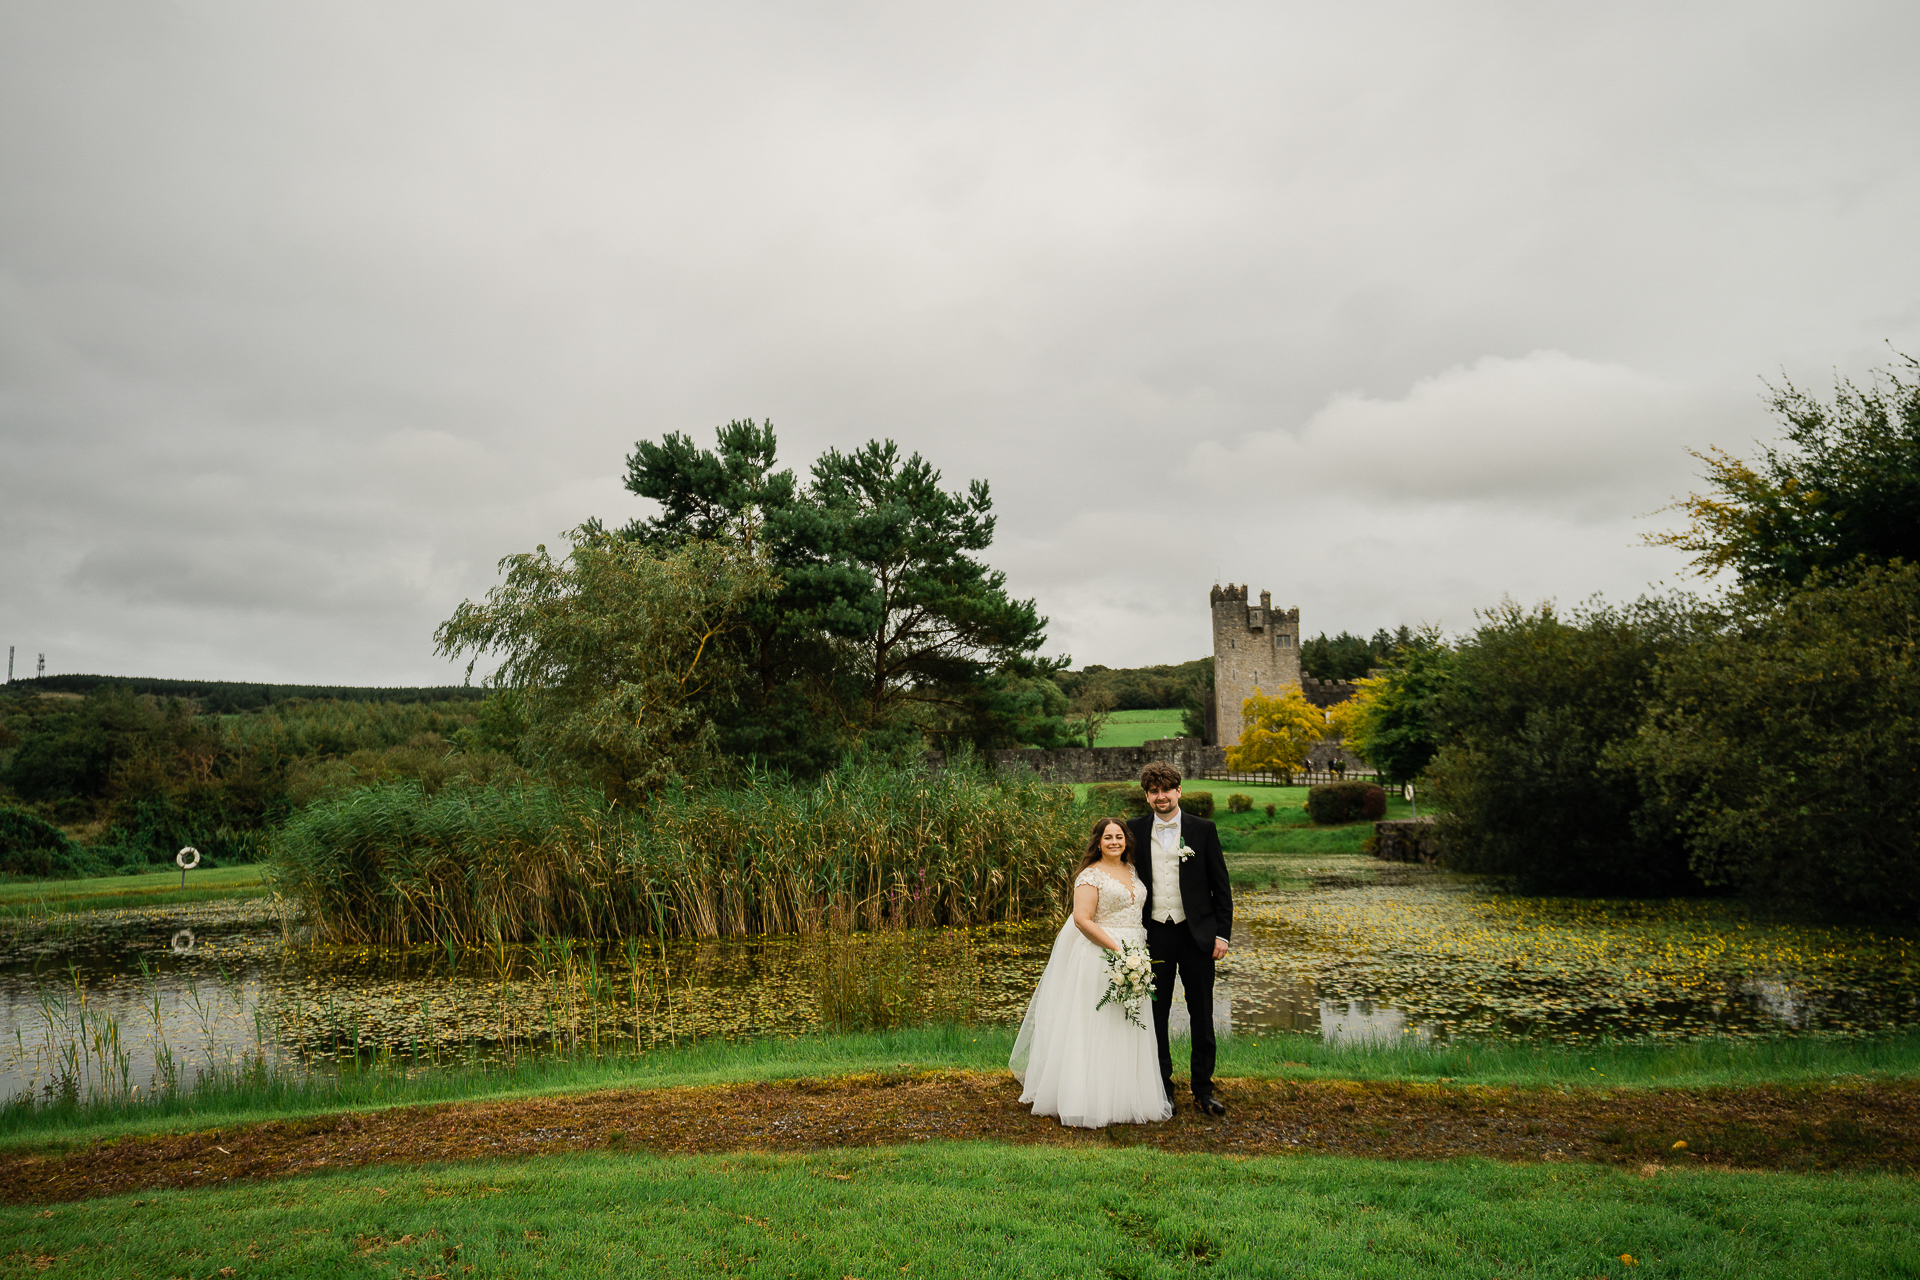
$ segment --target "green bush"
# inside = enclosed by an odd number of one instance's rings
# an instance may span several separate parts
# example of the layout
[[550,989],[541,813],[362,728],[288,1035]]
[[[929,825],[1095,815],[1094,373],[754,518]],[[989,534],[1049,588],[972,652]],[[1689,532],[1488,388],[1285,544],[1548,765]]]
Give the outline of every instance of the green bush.
[[1334,825],[1363,820],[1376,821],[1383,817],[1386,809],[1385,791],[1376,784],[1357,781],[1342,781],[1336,783],[1316,785],[1310,789],[1306,805],[1307,812],[1315,825]]
[[1511,603],[1483,615],[1480,627],[1455,651],[1450,678],[1437,696],[1438,713],[1449,734],[1428,770],[1449,868],[1510,878],[1528,890],[1634,895],[1697,891],[1702,883],[1689,868],[1685,839],[1652,802],[1631,761],[1620,754],[1641,729],[1659,662],[1695,641],[1702,621],[1688,602],[1644,598],[1624,607],[1598,603],[1562,615],[1548,604],[1529,611]]
[[1089,790],[1089,801],[1098,813],[1105,815],[1139,816],[1149,812],[1143,788],[1137,783],[1121,782],[1095,783]]
[[12,809],[0,809],[0,874],[27,877],[47,877],[72,864],[80,856],[80,851],[60,828],[30,813]]
[[1269,803],[1265,805],[1265,814],[1271,820],[1277,816],[1277,805],[1274,803]]
[[113,849],[90,849],[76,844],[58,827],[29,812],[0,807],[0,876],[27,878],[81,878],[106,875],[122,870],[132,873],[143,869],[144,860]]
[[1733,886],[1755,896],[1800,907],[1909,918],[1920,916],[1920,620],[1920,566],[1897,564],[1859,568],[1844,582],[1816,576],[1791,593],[1751,591],[1729,601],[1721,628],[1669,656],[1658,668],[1648,722],[1620,754],[1637,770],[1661,825],[1683,832],[1694,871],[1710,884]]
[[1228,809],[1230,813],[1246,813],[1251,812],[1253,805],[1252,797],[1243,793],[1231,793],[1228,798]]
[[1181,811],[1203,818],[1212,818],[1215,811],[1214,794],[1210,791],[1183,791],[1180,803]]

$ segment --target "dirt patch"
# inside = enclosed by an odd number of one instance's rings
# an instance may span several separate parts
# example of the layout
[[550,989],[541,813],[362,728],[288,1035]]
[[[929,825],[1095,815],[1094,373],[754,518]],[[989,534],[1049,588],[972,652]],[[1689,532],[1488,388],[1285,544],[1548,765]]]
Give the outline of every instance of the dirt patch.
[[1231,1110],[1224,1120],[1204,1118],[1184,1106],[1169,1123],[1072,1131],[1019,1106],[1017,1085],[1002,1073],[939,1072],[692,1088],[614,1091],[510,1102],[450,1104],[94,1142],[80,1149],[0,1153],[0,1197],[11,1203],[50,1203],[159,1187],[188,1188],[362,1166],[528,1156],[597,1149],[687,1153],[805,1150],[967,1139],[1082,1147],[1120,1145],[1231,1155],[1314,1153],[1397,1159],[1439,1159],[1469,1155],[1516,1162],[1578,1160],[1625,1164],[1649,1173],[1673,1165],[1814,1171],[1856,1169],[1920,1172],[1920,1081],[1692,1090],[1569,1091],[1358,1082],[1222,1081],[1219,1094]]

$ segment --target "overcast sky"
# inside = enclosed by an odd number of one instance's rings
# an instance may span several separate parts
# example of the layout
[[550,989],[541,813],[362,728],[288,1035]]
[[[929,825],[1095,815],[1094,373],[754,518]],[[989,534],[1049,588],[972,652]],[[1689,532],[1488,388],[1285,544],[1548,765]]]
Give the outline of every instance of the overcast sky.
[[1307,633],[1433,623],[1457,632],[1499,599],[1627,597],[1676,578],[1680,557],[1636,544],[1699,470],[1686,449],[1773,439],[1762,378],[1821,391],[1920,348],[1919,6],[1904,2],[1020,4],[219,3],[0,0],[0,641],[54,671],[361,684],[441,683],[459,670],[431,654],[434,625],[496,582],[495,562],[593,516],[621,523],[643,508],[619,483],[634,440],[771,418],[789,466],[881,436],[926,455],[953,487],[988,478],[1000,523],[990,560],[1051,619],[1049,651],[1111,666],[1180,661],[1209,652],[1207,588],[1240,581],[1300,609]]

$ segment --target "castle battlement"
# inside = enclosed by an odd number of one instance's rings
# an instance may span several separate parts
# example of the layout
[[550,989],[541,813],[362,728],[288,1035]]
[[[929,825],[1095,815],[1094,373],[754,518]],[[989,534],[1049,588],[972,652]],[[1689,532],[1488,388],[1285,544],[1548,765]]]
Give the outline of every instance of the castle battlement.
[[1301,685],[1299,608],[1274,609],[1270,591],[1260,591],[1257,604],[1249,604],[1249,586],[1228,583],[1224,588],[1216,583],[1210,593],[1214,650],[1214,702],[1218,744],[1229,747],[1238,743],[1242,730],[1241,705],[1256,689],[1269,696],[1277,694],[1285,687]]

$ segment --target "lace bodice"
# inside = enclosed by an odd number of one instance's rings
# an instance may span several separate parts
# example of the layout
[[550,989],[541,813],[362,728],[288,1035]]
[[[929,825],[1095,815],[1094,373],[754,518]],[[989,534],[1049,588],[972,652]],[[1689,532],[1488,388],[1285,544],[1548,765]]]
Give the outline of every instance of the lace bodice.
[[1075,886],[1092,885],[1098,890],[1098,900],[1093,917],[1094,923],[1105,929],[1143,926],[1143,908],[1147,892],[1135,874],[1131,889],[1121,880],[1097,865],[1084,868],[1075,879]]

